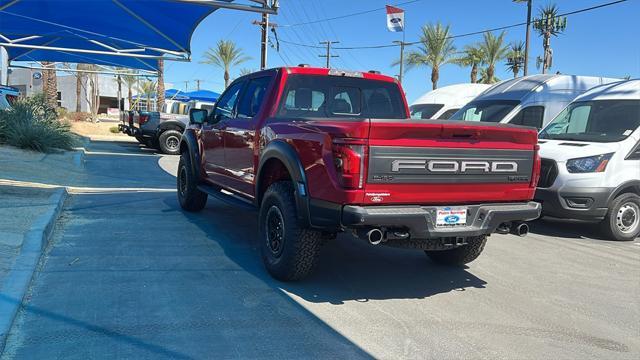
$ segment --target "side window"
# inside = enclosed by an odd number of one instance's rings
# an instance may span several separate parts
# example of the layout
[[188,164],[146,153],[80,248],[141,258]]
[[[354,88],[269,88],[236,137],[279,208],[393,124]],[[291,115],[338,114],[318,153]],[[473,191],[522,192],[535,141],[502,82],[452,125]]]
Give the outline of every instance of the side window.
[[510,124],[534,127],[538,129],[541,129],[543,125],[544,111],[544,106],[531,106],[523,109],[510,121]]
[[457,108],[453,108],[455,109],[450,109],[441,114],[438,119],[447,120],[455,113],[459,110],[461,109]]
[[246,82],[237,82],[239,83],[232,84],[221,96],[216,105],[214,113],[214,117],[213,122],[217,122],[223,118],[231,118],[233,115],[233,111],[239,96],[240,91],[245,83]]
[[250,80],[238,106],[238,117],[252,118],[260,111],[266,91],[272,77],[266,76],[268,77],[261,77]]

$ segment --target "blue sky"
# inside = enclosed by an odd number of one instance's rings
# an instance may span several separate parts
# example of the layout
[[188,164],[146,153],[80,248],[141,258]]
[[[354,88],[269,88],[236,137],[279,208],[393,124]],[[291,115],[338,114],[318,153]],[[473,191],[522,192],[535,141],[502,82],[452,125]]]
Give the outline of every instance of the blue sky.
[[[593,75],[617,77],[630,76],[636,78],[640,77],[640,28],[639,24],[640,0],[630,0],[625,3],[570,16],[565,34],[551,40],[554,53],[553,72],[560,71],[566,74]],[[280,14],[270,20],[282,26],[278,30],[279,37],[284,40],[314,45],[323,40],[339,40],[341,47],[386,44],[401,39],[401,33],[391,33],[386,28],[386,13],[382,10],[357,16],[309,25],[293,26],[288,25],[373,9],[401,1],[363,0],[281,0]],[[250,23],[260,18],[258,14],[228,10],[218,10],[204,20],[194,33],[192,40],[193,61],[189,63],[170,62],[166,66],[166,81],[184,90],[184,81],[190,81],[189,90],[195,89],[195,79],[202,79],[201,88],[221,91],[223,87],[223,72],[219,68],[199,63],[205,50],[221,39],[230,39],[237,43],[252,60],[232,70],[232,77],[236,76],[240,68],[259,69],[259,27]],[[406,41],[417,41],[421,25],[438,21],[451,25],[452,34],[466,33],[526,21],[526,5],[506,0],[469,0],[447,1],[423,0],[400,6],[406,10]],[[362,70],[375,69],[389,75],[397,75],[398,69],[390,65],[400,55],[397,48],[371,50],[339,50],[335,52],[341,57],[332,60],[332,67]],[[316,66],[323,66],[325,60],[317,56],[323,51],[281,43],[280,55],[273,49],[269,50],[268,67],[306,63]],[[405,74],[404,86],[409,100],[413,100],[431,88],[429,68],[415,68]],[[469,69],[447,64],[441,70],[439,86],[469,81]],[[607,2],[609,0],[555,0],[562,13]],[[542,53],[542,39],[532,32],[530,72],[537,72],[533,59]],[[525,27],[507,29],[506,42],[525,39]],[[455,39],[455,46],[460,49],[465,45],[481,40],[481,35]],[[502,63],[497,69],[497,75],[501,80],[512,76]],[[534,15],[538,8],[551,2],[542,0],[534,0]]]

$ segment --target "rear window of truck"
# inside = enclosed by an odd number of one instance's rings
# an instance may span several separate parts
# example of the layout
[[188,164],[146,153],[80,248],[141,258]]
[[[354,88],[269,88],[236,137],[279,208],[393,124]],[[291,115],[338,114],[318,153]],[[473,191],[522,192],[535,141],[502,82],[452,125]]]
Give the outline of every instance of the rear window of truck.
[[306,75],[293,74],[288,77],[287,83],[279,109],[279,117],[286,118],[357,118],[405,119],[407,116],[401,92],[399,87],[396,83],[353,77]]

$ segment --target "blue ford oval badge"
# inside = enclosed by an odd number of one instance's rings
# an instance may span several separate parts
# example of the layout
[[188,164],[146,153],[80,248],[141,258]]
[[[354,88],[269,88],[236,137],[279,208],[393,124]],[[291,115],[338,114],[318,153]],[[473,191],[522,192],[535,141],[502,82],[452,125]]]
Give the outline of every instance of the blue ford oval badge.
[[444,220],[446,223],[453,224],[457,223],[460,219],[460,217],[456,215],[449,215],[444,218]]

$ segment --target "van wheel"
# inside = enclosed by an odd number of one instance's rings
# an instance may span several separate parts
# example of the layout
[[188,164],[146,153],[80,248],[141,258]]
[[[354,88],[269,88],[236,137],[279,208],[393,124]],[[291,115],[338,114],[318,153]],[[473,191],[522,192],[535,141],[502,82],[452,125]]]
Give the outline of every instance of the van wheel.
[[607,235],[612,239],[620,241],[629,241],[633,240],[640,235],[640,196],[630,193],[626,193],[619,196],[612,201],[606,216],[602,223]]
[[197,180],[195,175],[192,170],[190,157],[188,152],[183,152],[180,157],[178,168],[177,181],[177,189],[178,199],[182,209],[191,212],[201,211],[205,207],[208,197],[208,195],[197,188]]
[[268,272],[275,278],[282,281],[292,281],[299,280],[309,275],[315,267],[323,240],[321,232],[301,227],[297,220],[293,186],[290,182],[282,181],[270,185],[266,191],[260,208],[259,221],[260,245],[263,262]]
[[467,238],[467,244],[453,249],[445,250],[426,250],[425,252],[432,261],[441,265],[458,266],[464,265],[473,261],[482,253],[488,236],[480,236],[478,237]]
[[160,135],[158,140],[160,149],[164,154],[174,155],[178,155],[180,152],[180,143],[182,135],[181,131],[175,130],[166,130]]

